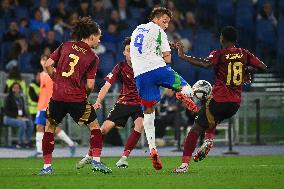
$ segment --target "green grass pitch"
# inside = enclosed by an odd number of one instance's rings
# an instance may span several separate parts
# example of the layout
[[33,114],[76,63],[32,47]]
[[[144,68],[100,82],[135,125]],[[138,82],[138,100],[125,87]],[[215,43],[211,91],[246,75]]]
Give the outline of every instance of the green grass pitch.
[[89,165],[79,170],[75,170],[75,163],[79,160],[78,158],[68,159],[54,159],[53,166],[54,174],[49,176],[38,176],[37,174],[42,166],[42,159],[0,159],[0,189],[22,189],[26,188],[47,189],[71,189],[75,188],[82,189],[86,188],[119,189],[136,189],[141,188],[152,189],[171,189],[176,188],[183,189],[224,189],[273,189],[275,188],[284,189],[284,156],[242,156],[240,157],[208,157],[203,161],[198,163],[192,162],[189,173],[185,174],[174,174],[170,172],[174,167],[180,164],[180,158],[176,157],[162,157],[164,168],[160,171],[156,171],[152,168],[150,159],[147,157],[134,157],[129,159],[129,169],[117,169],[114,164],[119,158],[102,158],[104,162],[113,169],[113,173],[107,175],[92,172]]

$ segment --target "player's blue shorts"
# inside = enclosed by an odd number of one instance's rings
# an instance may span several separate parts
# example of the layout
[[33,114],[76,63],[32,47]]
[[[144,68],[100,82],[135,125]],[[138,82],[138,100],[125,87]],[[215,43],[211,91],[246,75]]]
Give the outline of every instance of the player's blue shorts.
[[169,66],[164,66],[166,67],[161,67],[151,71],[139,75],[135,78],[137,90],[139,95],[142,99],[142,103],[144,106],[143,101],[156,101],[156,102],[160,101],[161,97],[160,92],[160,87],[164,87],[167,88],[172,89],[175,91],[180,91],[183,86],[187,85],[187,82],[179,75]]
[[38,110],[36,115],[35,122],[34,120],[35,124],[37,124],[45,126],[46,124],[46,111],[40,110]]

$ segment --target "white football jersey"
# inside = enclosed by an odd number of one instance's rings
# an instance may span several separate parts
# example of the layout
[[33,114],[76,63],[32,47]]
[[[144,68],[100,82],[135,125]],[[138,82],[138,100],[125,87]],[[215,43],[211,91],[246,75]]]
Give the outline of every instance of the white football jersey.
[[139,25],[133,32],[131,37],[130,50],[130,55],[133,69],[134,73],[134,77],[149,71],[162,67],[167,66],[163,58],[162,52],[171,51],[167,37],[167,36],[163,29],[153,22],[148,23]]

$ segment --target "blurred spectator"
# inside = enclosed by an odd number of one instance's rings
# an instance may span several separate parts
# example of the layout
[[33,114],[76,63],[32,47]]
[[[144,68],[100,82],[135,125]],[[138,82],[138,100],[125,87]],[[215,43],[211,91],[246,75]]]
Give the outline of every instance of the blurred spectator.
[[71,29],[74,25],[75,21],[78,20],[79,16],[80,15],[76,12],[72,12],[69,16],[67,22],[67,23],[70,28]]
[[16,66],[13,67],[9,70],[8,75],[6,81],[6,85],[4,91],[4,93],[8,93],[11,89],[11,87],[15,82],[19,84],[21,89],[21,91],[25,96],[27,93],[27,89],[25,81],[22,79],[21,74],[18,67]]
[[118,27],[118,31],[123,30],[128,28],[128,24],[124,21],[121,20],[118,10],[114,9],[110,12],[110,22],[114,22],[116,23]]
[[51,51],[49,47],[44,47],[42,55],[43,54],[49,56],[51,53]]
[[[165,89],[163,97],[161,99],[160,103],[158,107],[157,115],[155,121],[155,130],[157,142],[162,143],[163,143],[163,138],[166,133],[166,127],[169,126],[174,127],[172,128],[179,127],[182,123],[181,119],[182,120],[180,112],[183,108],[176,100],[175,92],[173,90],[169,89]],[[177,133],[175,135],[175,140],[177,139],[176,135]]]
[[27,18],[22,18],[20,19],[19,28],[19,32],[27,38],[29,33],[29,25],[28,27],[29,23],[29,22]]
[[32,119],[32,120],[36,120],[35,119],[37,112],[37,108],[38,100],[40,89],[40,74],[41,70],[39,70],[35,73],[34,78],[30,84],[29,83],[28,94],[28,105],[29,113]]
[[275,28],[276,26],[277,28],[277,20],[275,16],[274,15],[273,8],[271,4],[272,3],[266,2],[263,6],[262,10],[258,13],[257,18],[259,20],[269,20]]
[[1,1],[0,14],[0,18],[6,19],[8,20],[12,18],[14,18],[14,16],[15,16],[13,7],[11,5],[9,0],[3,0]]
[[177,33],[177,28],[178,26],[176,22],[174,21],[170,21],[168,27],[166,31],[168,38],[168,40],[174,43],[178,42],[176,41],[181,41],[183,43],[185,52],[187,52],[190,48],[191,50],[192,44],[190,40],[186,38],[182,38],[178,32]]
[[132,7],[144,9],[144,8],[148,7],[148,5],[146,1],[144,0],[129,0],[129,6],[133,6]]
[[116,2],[118,2],[116,6],[119,14],[120,19],[122,20],[126,20],[132,17],[131,16],[129,9],[128,11],[127,2],[126,0],[119,0]]
[[45,38],[46,34],[46,31],[47,33],[50,29],[50,25],[49,27],[48,23],[44,22],[43,19],[41,11],[38,9],[36,9],[34,15],[34,19],[31,19],[29,25],[31,31],[38,31],[40,32],[42,37]]
[[89,5],[89,1],[87,0],[81,0],[80,5],[80,6],[77,11],[80,17],[81,16],[90,16],[91,14]]
[[188,11],[185,14],[185,20],[184,18],[183,28],[186,29],[191,29],[192,31],[196,31],[197,29],[197,25],[195,17],[196,16],[192,13],[194,12]]
[[97,24],[104,25],[102,24],[106,21],[105,20],[109,18],[109,15],[107,11],[104,7],[103,5],[103,1],[101,0],[93,0],[92,3],[93,1],[92,15],[94,20],[97,20],[95,21],[99,23]]
[[40,63],[40,55],[42,54],[43,48],[42,46],[40,34],[35,32],[31,32],[30,34],[30,38],[28,46],[29,46],[28,51],[28,52],[32,53],[33,58],[32,59],[30,63],[35,70],[36,70],[42,67],[40,66],[39,61]]
[[[32,147],[31,140],[31,138],[33,130],[33,123],[28,117],[25,108],[25,103],[24,99],[21,95],[20,92],[20,88],[21,90],[19,83],[15,82],[16,83],[13,83],[9,91],[9,93],[4,102],[4,124],[9,125],[7,126],[15,127],[19,128],[18,135],[18,142],[16,146],[18,148],[28,147],[28,148]],[[26,132],[26,138],[25,142],[23,141],[23,137]]]
[[43,41],[43,46],[44,48],[47,47],[53,52],[60,44],[59,42],[55,40],[55,32],[53,31],[49,31],[48,33],[47,31],[47,36],[44,42]]
[[39,10],[41,11],[42,15],[42,20],[43,22],[47,22],[50,18],[51,17],[48,5],[48,1],[46,0],[40,0]]
[[179,25],[177,26],[181,26],[181,20],[183,20],[184,19],[182,14],[178,9],[176,6],[174,1],[170,0],[166,2],[168,3],[167,4],[166,7],[170,10],[171,10],[173,15],[172,20],[176,22]]
[[3,35],[3,42],[12,42],[18,39],[20,35],[19,29],[16,21],[11,21],[13,22],[10,22],[8,31]]
[[64,0],[60,0],[57,5],[55,9],[56,10],[54,10],[52,15],[55,17],[59,17],[63,19],[63,21],[66,21],[68,17],[68,13],[69,14],[67,10],[66,9],[65,2]]
[[5,67],[7,71],[8,70],[11,70],[12,67],[17,67],[18,65],[18,57],[19,55],[27,52],[28,50],[28,45],[24,37],[25,36],[20,35],[16,41],[14,41],[12,46],[9,52],[8,53],[8,61]]
[[118,24],[116,22],[112,21],[111,21],[108,23],[107,30],[104,34],[103,37],[102,42],[107,43],[118,43],[120,41],[118,29]]

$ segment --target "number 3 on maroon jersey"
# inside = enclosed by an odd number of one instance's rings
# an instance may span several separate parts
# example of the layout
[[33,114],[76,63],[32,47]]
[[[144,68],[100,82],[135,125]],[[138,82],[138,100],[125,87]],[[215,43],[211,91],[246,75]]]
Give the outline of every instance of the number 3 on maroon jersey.
[[72,60],[69,64],[70,68],[69,72],[62,72],[62,76],[65,77],[69,77],[74,73],[76,64],[78,63],[79,59],[79,57],[77,55],[73,54],[69,54],[69,56]]

